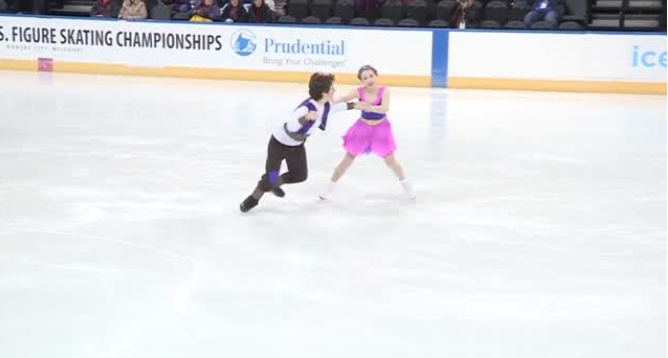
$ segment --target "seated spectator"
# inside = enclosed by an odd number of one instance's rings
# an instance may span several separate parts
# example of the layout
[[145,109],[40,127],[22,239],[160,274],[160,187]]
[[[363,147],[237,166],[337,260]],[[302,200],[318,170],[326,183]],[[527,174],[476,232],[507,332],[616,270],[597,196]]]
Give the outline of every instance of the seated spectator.
[[175,2],[175,0],[161,0],[162,4],[166,5],[167,6],[174,12]]
[[541,20],[545,20],[551,24],[553,28],[556,28],[563,14],[564,10],[563,0],[537,0],[532,11],[525,16],[524,21],[527,27],[529,27],[534,23]]
[[120,11],[117,18],[124,19],[147,19],[147,9],[145,4],[143,0],[124,0]]
[[178,20],[189,20],[192,15],[192,10],[196,4],[196,0],[174,0],[174,2],[172,5],[173,19]]
[[265,2],[264,0],[253,0],[252,4],[249,10],[248,22],[253,23],[269,23],[274,22],[274,13]]
[[118,17],[119,11],[119,7],[115,0],[98,0],[92,7],[90,13],[91,17],[115,18]]
[[204,0],[196,2],[191,14],[190,21],[199,22],[210,22],[215,21],[220,19],[220,9],[216,3],[212,0]]
[[465,26],[466,15],[466,11],[470,9],[474,4],[474,0],[458,0],[455,5],[455,8],[453,9],[451,23],[451,27],[456,28],[464,28]]
[[224,21],[233,22],[248,22],[248,12],[240,1],[241,0],[230,0],[223,8],[222,12],[222,16],[221,16]]

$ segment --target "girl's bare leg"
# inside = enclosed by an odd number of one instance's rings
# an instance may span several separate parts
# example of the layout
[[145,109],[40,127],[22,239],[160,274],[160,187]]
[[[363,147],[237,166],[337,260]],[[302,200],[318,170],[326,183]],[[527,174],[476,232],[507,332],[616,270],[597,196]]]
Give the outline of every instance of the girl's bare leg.
[[391,154],[384,158],[385,164],[390,168],[399,180],[407,195],[410,199],[414,199],[416,195],[413,187],[409,180],[406,177],[404,171],[402,167],[396,159],[395,154]]
[[394,154],[387,155],[384,159],[385,164],[389,167],[398,178],[400,180],[404,180],[405,178],[405,174],[402,167],[398,162],[395,157]]
[[340,162],[335,169],[331,178],[331,181],[335,183],[342,177],[352,164],[356,157],[348,153],[347,152],[345,156]]
[[319,196],[321,200],[327,200],[330,198],[335,185],[347,171],[355,160],[355,156],[347,152],[345,156],[337,166],[334,171],[332,175],[331,180],[324,189]]

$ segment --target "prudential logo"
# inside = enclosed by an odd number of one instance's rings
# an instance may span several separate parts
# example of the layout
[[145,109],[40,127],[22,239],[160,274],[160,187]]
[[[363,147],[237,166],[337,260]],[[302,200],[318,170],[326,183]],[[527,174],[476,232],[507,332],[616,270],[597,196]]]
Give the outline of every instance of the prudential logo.
[[256,37],[253,32],[245,29],[241,29],[233,33],[231,37],[231,47],[235,53],[241,56],[248,56],[252,54],[255,50],[257,46]]

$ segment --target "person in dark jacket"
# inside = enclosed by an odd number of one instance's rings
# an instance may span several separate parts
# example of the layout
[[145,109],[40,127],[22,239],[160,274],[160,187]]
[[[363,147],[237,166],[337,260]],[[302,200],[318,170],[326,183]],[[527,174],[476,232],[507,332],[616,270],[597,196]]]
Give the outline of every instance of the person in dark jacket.
[[194,7],[191,11],[191,16],[190,21],[199,21],[197,22],[206,21],[216,21],[220,19],[221,13],[220,9],[214,0],[202,0],[196,2]]
[[253,23],[269,23],[274,22],[274,14],[270,7],[266,4],[264,0],[253,0],[252,4],[249,10],[248,22]]
[[241,0],[229,0],[229,2],[223,7],[221,19],[224,21],[233,22],[248,22],[248,12],[240,1]]
[[115,0],[98,0],[92,7],[90,13],[91,17],[115,18],[119,15],[120,7]]
[[542,20],[549,22],[553,28],[556,28],[564,12],[563,0],[536,0],[533,10],[526,15],[524,21],[527,27],[529,27],[536,22]]

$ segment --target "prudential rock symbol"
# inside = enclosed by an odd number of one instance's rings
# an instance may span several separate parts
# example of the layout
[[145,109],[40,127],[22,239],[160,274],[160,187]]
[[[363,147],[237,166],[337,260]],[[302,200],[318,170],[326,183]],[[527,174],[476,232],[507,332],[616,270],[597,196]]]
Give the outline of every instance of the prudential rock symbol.
[[233,33],[231,37],[231,46],[234,52],[241,56],[248,56],[252,54],[255,50],[257,46],[255,34],[248,30],[242,29]]

